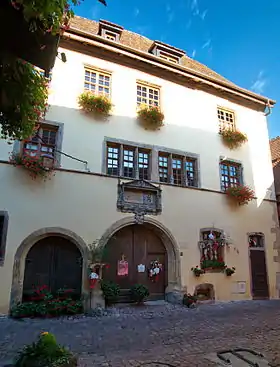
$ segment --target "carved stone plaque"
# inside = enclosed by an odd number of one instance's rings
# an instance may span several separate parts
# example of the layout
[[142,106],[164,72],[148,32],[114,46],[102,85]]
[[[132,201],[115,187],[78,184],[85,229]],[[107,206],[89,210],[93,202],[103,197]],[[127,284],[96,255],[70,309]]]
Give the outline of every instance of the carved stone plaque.
[[146,181],[142,180],[135,180],[130,182],[118,183],[118,194],[117,207],[119,211],[130,213],[134,213],[137,218],[142,218],[145,214],[156,215],[162,212],[161,200],[161,189],[158,187]]

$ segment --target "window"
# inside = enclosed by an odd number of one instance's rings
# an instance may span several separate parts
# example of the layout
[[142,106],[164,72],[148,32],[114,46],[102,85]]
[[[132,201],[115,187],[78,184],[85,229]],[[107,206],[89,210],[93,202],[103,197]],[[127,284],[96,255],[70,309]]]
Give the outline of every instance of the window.
[[166,183],[171,183],[175,185],[184,186],[188,186],[197,187],[197,159],[164,152],[159,152],[158,159],[158,163],[159,181]]
[[201,239],[199,244],[201,253],[201,267],[205,269],[210,268],[219,270],[223,270],[224,254],[225,237],[223,231],[213,228],[214,229],[208,228],[210,229],[205,229],[201,230],[200,235],[200,239]]
[[160,103],[160,90],[159,88],[146,85],[142,84],[137,84],[137,106],[138,106],[142,104],[149,106],[155,106],[159,107]]
[[106,171],[108,175],[119,176],[138,179],[149,180],[151,176],[150,171],[150,156],[151,152],[150,150],[139,147],[130,146],[123,144],[107,143]]
[[221,131],[225,129],[235,130],[235,115],[233,111],[228,110],[218,107],[217,111],[219,123],[219,130]]
[[110,40],[115,41],[117,40],[117,34],[109,31],[104,31],[104,36],[105,38]]
[[169,55],[169,54],[162,51],[160,53],[160,58],[164,59],[170,62],[178,64],[179,63],[179,59],[176,57]]
[[242,180],[242,167],[240,164],[232,162],[226,162],[222,161],[220,164],[221,176],[221,187],[222,191],[224,191],[229,187],[240,185]]
[[8,216],[7,212],[3,211],[0,211],[0,266],[4,264],[5,255],[6,243],[6,239],[8,227]]
[[100,95],[105,95],[106,97],[110,97],[111,79],[111,75],[107,73],[94,70],[93,70],[86,68],[85,71],[84,89]]
[[44,154],[49,154],[55,156],[55,151],[57,139],[58,127],[51,125],[41,124],[35,135],[29,139],[24,142],[23,149],[23,154],[28,155],[32,157],[38,157]]
[[264,235],[261,233],[253,233],[249,235],[249,248],[254,248],[263,249],[264,247]]

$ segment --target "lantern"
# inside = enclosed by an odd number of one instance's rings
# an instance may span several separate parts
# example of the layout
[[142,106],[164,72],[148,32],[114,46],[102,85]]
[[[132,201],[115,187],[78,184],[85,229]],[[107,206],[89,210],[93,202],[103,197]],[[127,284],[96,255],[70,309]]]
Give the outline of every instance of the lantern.
[[41,156],[43,161],[43,165],[46,170],[49,170],[53,169],[54,165],[54,156],[50,154],[45,154]]

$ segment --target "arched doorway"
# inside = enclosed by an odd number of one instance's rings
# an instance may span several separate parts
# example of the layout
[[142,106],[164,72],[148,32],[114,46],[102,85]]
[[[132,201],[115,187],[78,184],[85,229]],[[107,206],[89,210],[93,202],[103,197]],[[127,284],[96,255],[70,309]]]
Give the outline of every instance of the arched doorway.
[[[162,241],[153,228],[146,225],[129,225],[117,231],[109,240],[105,246],[104,251],[104,261],[109,264],[109,268],[104,270],[103,276],[104,280],[109,280],[119,284],[121,291],[120,301],[125,302],[129,300],[129,288],[136,283],[144,284],[148,287],[150,294],[149,300],[164,299],[168,280],[168,262],[166,249]],[[157,282],[152,282],[148,275],[148,271],[150,263],[155,260],[159,261],[164,266]],[[118,275],[118,261],[123,259],[128,262],[128,274],[123,276]],[[138,265],[144,265],[145,268],[142,267],[142,272],[138,270]]]
[[35,287],[46,285],[51,293],[55,294],[60,289],[72,289],[74,297],[80,297],[81,293],[83,259],[80,251],[75,244],[68,239],[58,236],[49,236],[36,242],[31,248],[27,254],[25,261],[25,266],[23,286],[23,301],[28,300],[30,294]]

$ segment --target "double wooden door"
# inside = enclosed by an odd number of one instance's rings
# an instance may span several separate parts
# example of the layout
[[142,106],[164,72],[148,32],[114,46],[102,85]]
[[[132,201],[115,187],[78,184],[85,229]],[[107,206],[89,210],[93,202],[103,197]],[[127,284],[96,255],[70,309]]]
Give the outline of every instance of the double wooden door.
[[[120,301],[124,302],[128,301],[129,290],[131,286],[137,283],[146,285],[149,289],[150,295],[149,299],[164,299],[167,277],[167,259],[165,247],[157,235],[150,229],[142,225],[132,225],[122,229],[111,238],[105,248],[104,255],[104,260],[109,264],[109,268],[104,270],[103,279],[110,280],[118,284],[121,289],[121,294]],[[148,275],[148,271],[150,264],[153,260],[157,260],[164,266],[157,282],[152,282]],[[118,261],[123,259],[128,262],[128,275],[122,276],[118,276]],[[145,265],[145,272],[139,272],[138,270],[138,265]]]
[[50,236],[39,241],[32,247],[27,255],[25,263],[25,271],[23,287],[23,299],[27,300],[34,287],[47,286],[51,293],[55,293],[60,289],[72,289],[75,296],[79,297],[81,293],[82,271],[83,260],[80,252],[76,245],[64,238],[56,236]]
[[269,298],[269,291],[267,275],[267,271],[265,255],[265,251],[257,249],[252,250],[251,248],[250,253],[251,270],[252,292],[252,297],[255,299],[265,299]]

